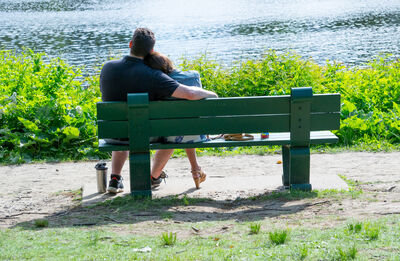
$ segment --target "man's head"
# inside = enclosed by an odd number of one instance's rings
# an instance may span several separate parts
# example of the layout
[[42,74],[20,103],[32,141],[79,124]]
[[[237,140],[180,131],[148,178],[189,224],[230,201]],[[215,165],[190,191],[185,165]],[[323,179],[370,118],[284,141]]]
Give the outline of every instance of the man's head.
[[140,57],[144,57],[143,58],[153,50],[155,43],[155,38],[154,34],[150,29],[144,28],[137,28],[134,33],[131,41],[129,46],[131,55]]

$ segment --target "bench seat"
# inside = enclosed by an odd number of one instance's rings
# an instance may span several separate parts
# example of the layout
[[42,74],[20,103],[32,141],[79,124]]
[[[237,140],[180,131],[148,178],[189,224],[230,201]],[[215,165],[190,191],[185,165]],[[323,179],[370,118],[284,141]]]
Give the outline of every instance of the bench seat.
[[[261,139],[260,134],[253,134],[255,140],[241,141],[226,141],[222,138],[204,142],[190,143],[151,143],[149,148],[153,150],[164,149],[187,148],[196,148],[219,147],[231,147],[254,146],[277,145],[289,145],[291,144],[289,132],[284,132],[282,133],[270,133],[269,139]],[[338,142],[338,137],[329,131],[310,131],[310,144],[317,144],[334,143]],[[102,138],[99,142],[99,149],[103,151],[108,151],[129,150],[129,145],[112,145],[105,142]]]

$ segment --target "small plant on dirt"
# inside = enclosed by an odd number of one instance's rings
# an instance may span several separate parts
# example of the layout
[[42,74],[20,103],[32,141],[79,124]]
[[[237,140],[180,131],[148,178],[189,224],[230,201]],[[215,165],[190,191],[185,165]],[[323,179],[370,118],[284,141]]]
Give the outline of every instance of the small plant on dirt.
[[272,232],[269,232],[269,238],[271,242],[277,245],[284,244],[287,239],[289,231],[286,229],[284,230],[276,230]]
[[39,228],[48,227],[49,223],[49,221],[45,219],[37,219],[39,220],[35,220],[34,223],[35,227]]
[[162,212],[161,215],[162,219],[166,220],[174,218],[173,217],[173,213],[169,212]]
[[93,231],[95,232],[90,233],[88,237],[88,244],[89,246],[93,246],[97,245],[97,244],[100,239],[100,235],[98,231]]
[[261,224],[262,223],[251,223],[250,226],[250,234],[258,234],[260,232]]
[[340,247],[337,248],[338,257],[336,258],[339,260],[351,260],[355,259],[356,255],[358,251],[354,244],[352,247],[346,250],[344,250]]
[[364,228],[364,230],[363,235],[369,240],[375,240],[378,238],[380,231],[381,227],[377,224],[368,222],[369,223],[365,223]]
[[304,260],[308,255],[309,253],[309,249],[306,245],[302,245],[299,249],[298,256],[300,260]]
[[184,195],[182,199],[183,205],[188,206],[189,205],[189,201],[186,195]]
[[350,232],[355,233],[359,233],[362,229],[363,223],[361,222],[357,222],[353,224],[348,224],[347,226],[347,230]]
[[171,246],[175,244],[176,242],[176,233],[171,233],[173,232],[167,233],[169,232],[164,232],[163,234],[162,232],[162,237],[161,237],[163,244],[167,246]]

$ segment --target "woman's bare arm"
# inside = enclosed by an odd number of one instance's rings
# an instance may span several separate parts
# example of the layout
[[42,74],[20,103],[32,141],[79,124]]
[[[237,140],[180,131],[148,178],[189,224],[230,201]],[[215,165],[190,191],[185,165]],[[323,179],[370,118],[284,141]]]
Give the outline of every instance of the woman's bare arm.
[[206,98],[218,98],[217,94],[211,91],[205,90],[198,87],[188,86],[180,84],[178,88],[176,89],[172,95],[172,97],[190,100],[198,100]]

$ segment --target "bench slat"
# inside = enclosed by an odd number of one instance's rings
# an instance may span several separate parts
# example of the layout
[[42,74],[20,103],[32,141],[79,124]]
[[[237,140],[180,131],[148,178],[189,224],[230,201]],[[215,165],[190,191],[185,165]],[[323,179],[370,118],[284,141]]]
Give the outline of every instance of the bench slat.
[[[249,146],[279,145],[290,145],[290,135],[289,131],[284,133],[270,133],[270,137],[267,139],[261,139],[260,134],[254,134],[254,140],[246,141],[224,141],[223,139],[219,139],[201,143],[192,143],[166,144],[156,143],[150,144],[150,149],[162,149],[185,148],[195,148],[218,147],[226,147]],[[310,135],[310,140],[311,144],[336,143],[339,139],[332,132],[328,131],[313,131]],[[99,149],[103,151],[112,151],[129,150],[129,145],[112,145],[108,144],[103,140],[99,140]]]
[[[290,96],[261,96],[257,97],[246,97],[224,98],[200,100],[196,101],[179,100],[150,102],[150,119],[156,119],[179,118],[186,118],[204,116],[231,115],[271,114],[282,114],[289,113],[290,107]],[[98,120],[127,120],[127,107],[125,102],[99,102],[97,105],[97,114]],[[310,112],[340,112],[340,94],[314,94]]]
[[245,132],[251,133],[252,132],[261,132],[264,130],[268,130],[271,132],[283,132],[289,130],[289,114],[285,115],[269,115],[247,116],[237,116],[215,117],[172,119],[150,120],[151,132],[150,130],[151,136],[172,136],[176,135],[205,134],[236,133]]
[[[259,116],[211,117],[207,118],[156,120],[150,120],[150,136],[172,136],[196,134],[210,134],[252,132],[260,132],[264,131],[275,132],[285,132],[289,130],[289,115],[259,115]],[[98,134],[99,138],[128,138],[128,121],[98,121]],[[311,131],[330,130],[335,130],[340,128],[340,113],[321,113],[319,114],[311,114]]]

